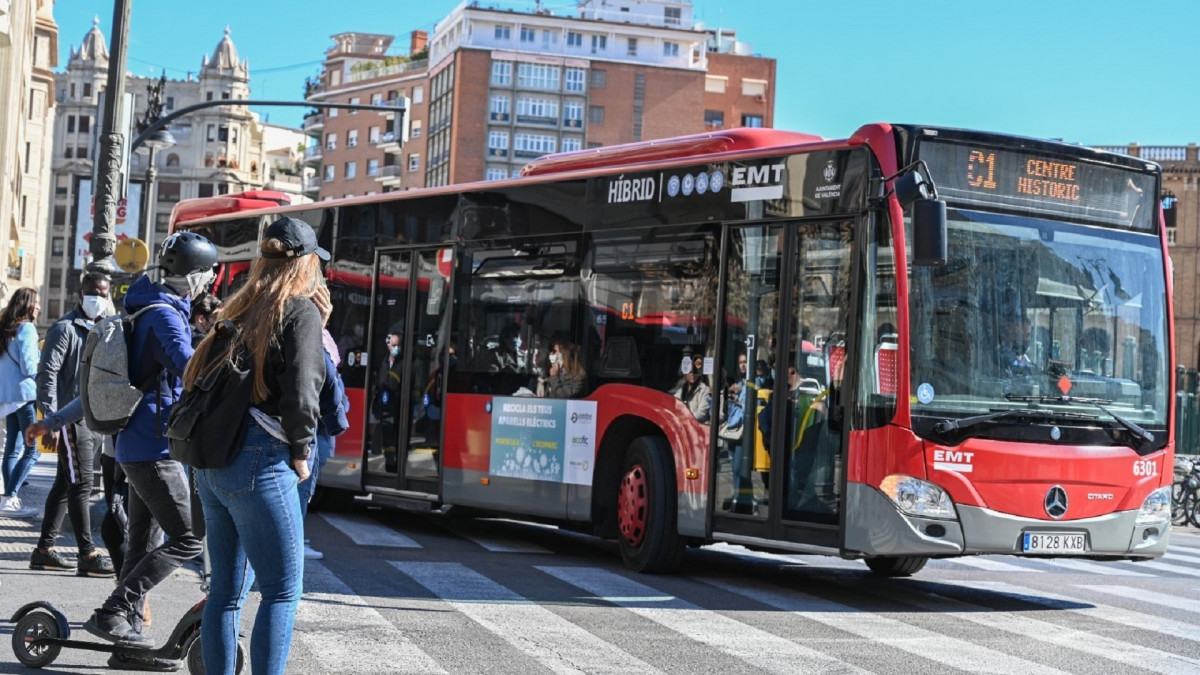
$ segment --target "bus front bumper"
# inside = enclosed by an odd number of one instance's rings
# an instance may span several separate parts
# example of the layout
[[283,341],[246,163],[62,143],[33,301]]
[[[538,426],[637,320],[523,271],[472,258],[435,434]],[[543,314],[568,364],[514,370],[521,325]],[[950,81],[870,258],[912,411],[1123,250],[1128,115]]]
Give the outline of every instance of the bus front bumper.
[[1123,511],[1092,518],[1067,521],[1049,521],[1014,516],[979,507],[956,505],[957,520],[926,518],[904,514],[879,490],[863,484],[849,483],[847,487],[845,547],[847,553],[868,556],[914,556],[951,557],[959,555],[993,554],[1024,555],[1022,544],[1025,532],[1060,532],[1085,534],[1087,543],[1086,552],[1075,557],[1119,558],[1141,559],[1161,556],[1166,551],[1170,527],[1170,522],[1137,524],[1138,511]]

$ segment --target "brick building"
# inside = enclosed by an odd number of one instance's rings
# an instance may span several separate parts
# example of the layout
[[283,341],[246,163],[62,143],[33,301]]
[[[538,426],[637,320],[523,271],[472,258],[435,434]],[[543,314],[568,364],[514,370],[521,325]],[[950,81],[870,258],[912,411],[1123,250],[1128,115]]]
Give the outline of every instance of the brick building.
[[756,55],[729,30],[707,30],[693,24],[691,2],[684,0],[578,0],[569,16],[542,9],[529,12],[465,1],[438,23],[432,35],[413,31],[407,56],[387,55],[393,41],[389,35],[348,33],[333,36],[336,45],[327,52],[320,80],[309,87],[308,101],[379,102],[406,98],[409,108],[409,138],[402,144],[386,136],[387,122],[381,114],[319,111],[308,116],[305,127],[313,139],[307,160],[319,169],[313,195],[327,198],[516,176],[525,163],[543,154],[583,149],[739,126],[772,126],[776,61]]

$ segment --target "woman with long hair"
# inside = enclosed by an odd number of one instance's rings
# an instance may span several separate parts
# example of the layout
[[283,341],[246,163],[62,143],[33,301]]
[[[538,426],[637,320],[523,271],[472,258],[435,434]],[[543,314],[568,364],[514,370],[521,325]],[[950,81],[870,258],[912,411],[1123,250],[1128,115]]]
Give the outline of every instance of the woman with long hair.
[[0,412],[6,417],[6,440],[2,463],[3,495],[0,499],[0,517],[21,518],[35,517],[38,513],[35,508],[23,506],[18,494],[37,459],[36,444],[25,442],[24,429],[35,422],[36,378],[39,361],[38,337],[35,324],[40,311],[37,291],[32,288],[20,288],[15,291],[0,316]]
[[553,340],[549,357],[549,376],[546,382],[546,396],[550,398],[576,398],[584,395],[587,382],[586,373],[579,360],[579,348],[572,343],[564,340]]
[[253,673],[284,673],[290,646],[295,613],[302,591],[304,547],[297,483],[310,479],[308,459],[314,440],[325,369],[321,330],[332,308],[318,258],[328,259],[307,222],[283,217],[268,226],[246,284],[221,307],[221,320],[199,345],[184,374],[184,389],[191,390],[202,375],[243,350],[251,356],[253,388],[243,447],[227,467],[197,470],[196,480],[205,518],[212,575],[203,621],[202,651],[208,673],[234,673],[241,608],[253,577],[257,579],[262,598],[251,635],[250,658]]

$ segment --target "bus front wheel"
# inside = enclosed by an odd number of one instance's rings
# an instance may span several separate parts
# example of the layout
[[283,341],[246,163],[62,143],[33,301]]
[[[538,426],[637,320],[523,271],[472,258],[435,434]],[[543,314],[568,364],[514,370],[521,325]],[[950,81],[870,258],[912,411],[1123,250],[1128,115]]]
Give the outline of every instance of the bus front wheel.
[[905,577],[910,576],[921,570],[928,561],[928,557],[914,556],[884,556],[865,559],[865,563],[873,573],[887,577]]
[[677,489],[670,449],[665,440],[657,437],[642,436],[633,440],[626,453],[617,498],[618,539],[624,564],[631,570],[647,573],[671,572],[680,562],[686,542],[677,532],[676,523]]

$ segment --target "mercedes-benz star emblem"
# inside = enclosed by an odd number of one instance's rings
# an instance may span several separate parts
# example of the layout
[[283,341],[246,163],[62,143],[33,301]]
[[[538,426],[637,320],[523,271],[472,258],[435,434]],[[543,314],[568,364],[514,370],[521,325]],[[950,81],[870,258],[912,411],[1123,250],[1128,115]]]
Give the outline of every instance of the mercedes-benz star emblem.
[[1060,519],[1066,514],[1068,507],[1068,500],[1066,491],[1060,486],[1056,485],[1047,491],[1044,501],[1044,505],[1046,512],[1051,518]]

